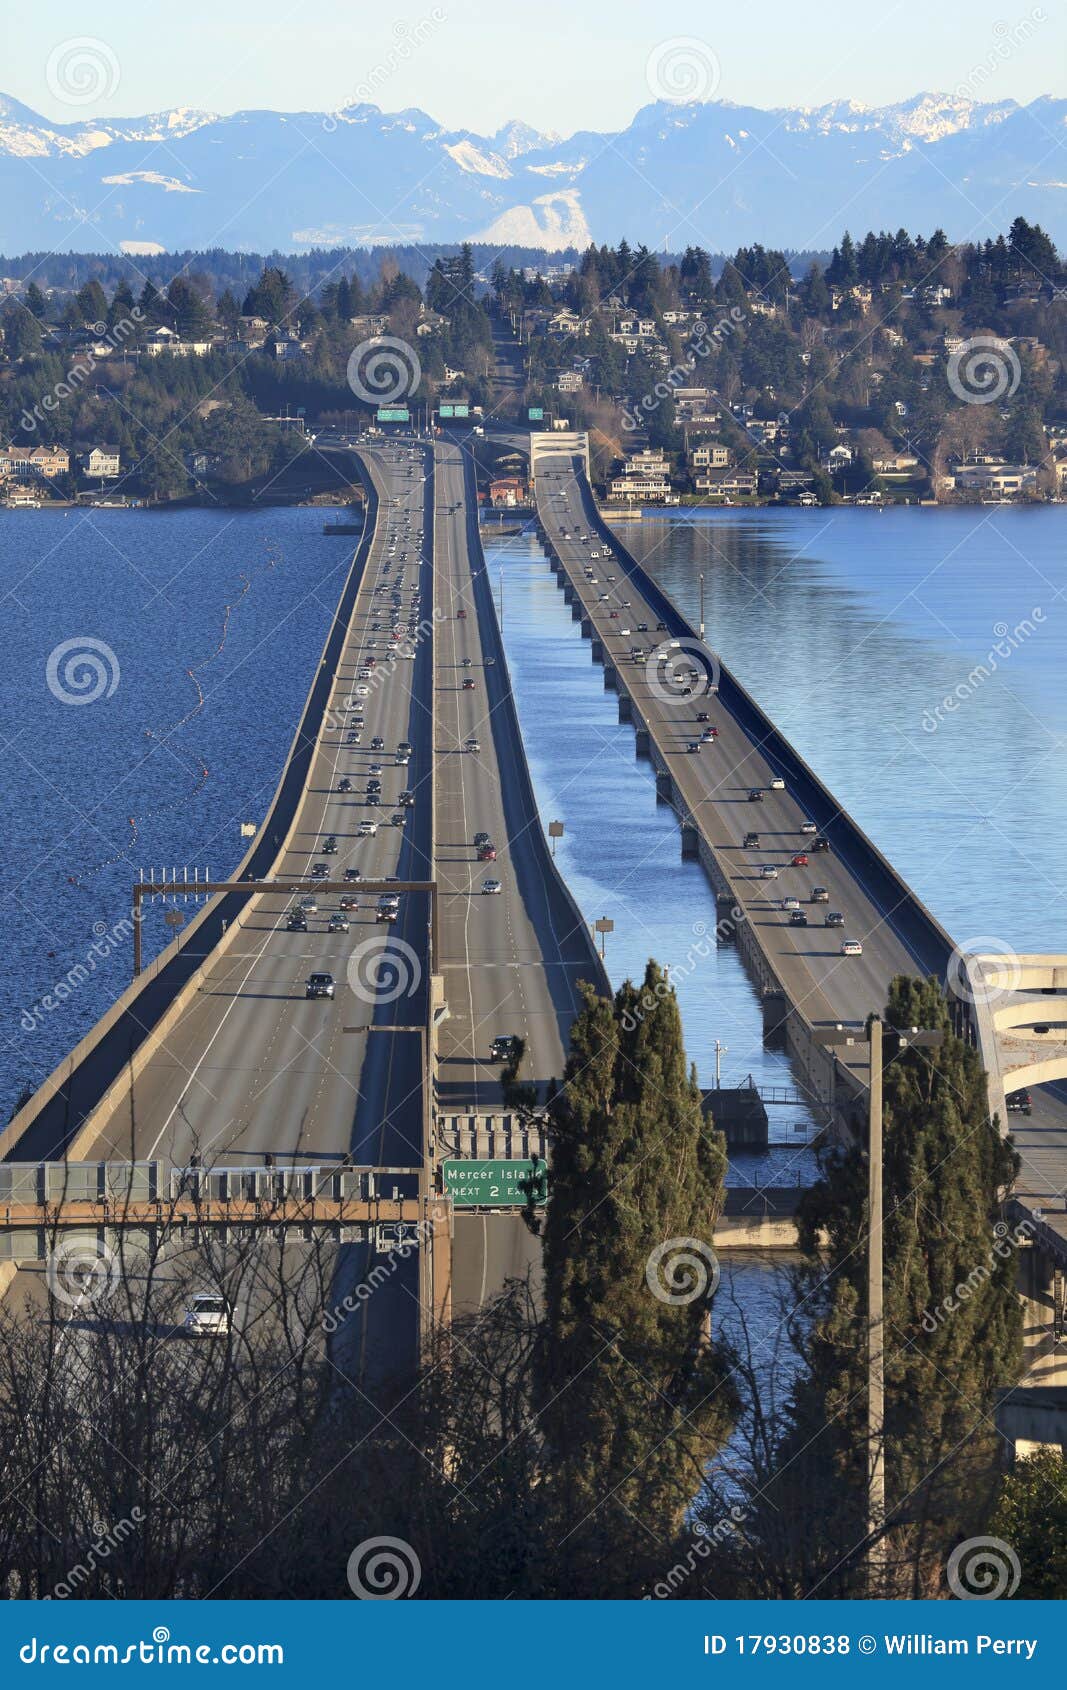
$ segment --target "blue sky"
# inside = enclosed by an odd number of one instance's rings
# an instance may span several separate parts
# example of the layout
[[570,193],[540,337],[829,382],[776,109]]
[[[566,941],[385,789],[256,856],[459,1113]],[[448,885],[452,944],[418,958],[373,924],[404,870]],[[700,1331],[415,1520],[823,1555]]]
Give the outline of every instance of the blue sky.
[[[770,0],[745,5],[708,0],[613,0],[540,0],[528,7],[477,0],[417,0],[389,8],[362,0],[190,0],[164,11],[129,0],[48,0],[47,7],[5,7],[0,27],[0,87],[55,121],[136,114],[179,105],[226,112],[249,107],[331,110],[350,102],[369,81],[385,110],[418,105],[449,126],[488,132],[512,116],[556,131],[621,128],[650,97],[658,73],[692,77],[697,93],[753,105],[816,105],[841,96],[882,105],[926,89],[965,91],[977,99],[1026,99],[1060,93],[1067,52],[1067,10],[1060,0],[974,0],[945,7],[926,0],[856,0],[837,6]],[[66,45],[85,36],[105,45],[109,72],[105,96],[75,109],[56,98],[49,64]]]

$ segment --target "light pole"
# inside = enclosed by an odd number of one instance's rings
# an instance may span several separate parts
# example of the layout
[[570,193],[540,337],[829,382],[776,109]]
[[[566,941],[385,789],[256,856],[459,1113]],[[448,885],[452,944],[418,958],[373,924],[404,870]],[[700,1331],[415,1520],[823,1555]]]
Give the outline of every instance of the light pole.
[[[883,1022],[876,1016],[870,1017],[868,1038],[839,1023],[834,1029],[816,1031],[815,1042],[824,1046],[867,1046],[869,1058],[868,1099],[868,1322],[867,1341],[868,1383],[867,1470],[867,1545],[868,1597],[877,1598],[885,1595],[885,1410],[884,1287]],[[941,1030],[889,1029],[895,1055],[908,1046],[935,1047],[943,1042]]]
[[716,1037],[715,1044],[715,1084],[716,1090],[720,1089],[721,1081],[721,1057],[728,1052],[728,1047]]
[[614,921],[610,918],[602,917],[596,919],[594,925],[596,932],[600,934],[601,942],[601,956],[603,961],[606,954],[606,935],[614,930]]
[[704,572],[699,573],[699,600],[700,604],[699,617],[699,637],[703,641],[705,634],[704,597]]

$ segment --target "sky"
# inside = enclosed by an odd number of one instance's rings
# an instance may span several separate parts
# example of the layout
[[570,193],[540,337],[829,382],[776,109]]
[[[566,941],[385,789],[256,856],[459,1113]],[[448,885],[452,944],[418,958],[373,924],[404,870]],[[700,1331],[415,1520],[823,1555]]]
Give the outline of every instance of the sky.
[[[33,9],[7,2],[0,16],[0,89],[56,122],[137,115],[178,106],[226,113],[243,108],[332,111],[366,96],[388,111],[416,105],[447,126],[489,133],[511,118],[562,133],[623,128],[661,89],[759,106],[810,106],[845,97],[870,105],[887,104],[925,90],[958,91],[981,101],[1061,95],[1067,52],[1067,9],[1061,0],[974,0],[941,7],[927,0],[851,0],[846,6],[765,0],[746,5],[718,0],[541,0],[527,7],[487,0],[412,0],[405,6],[370,4],[368,0],[190,0],[163,12],[133,0],[52,0]],[[79,56],[88,64],[89,84],[73,83],[78,99],[67,98]]]

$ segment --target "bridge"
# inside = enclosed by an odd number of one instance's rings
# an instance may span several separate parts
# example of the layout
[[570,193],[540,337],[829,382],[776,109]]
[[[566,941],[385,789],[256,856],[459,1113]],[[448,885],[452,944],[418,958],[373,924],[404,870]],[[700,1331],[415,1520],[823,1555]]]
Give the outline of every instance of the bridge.
[[[1067,958],[1014,956],[977,959],[986,981],[976,985],[950,936],[774,725],[721,659],[627,550],[596,507],[586,472],[587,456],[550,434],[531,442],[538,532],[558,581],[618,703],[620,719],[633,724],[637,752],[652,763],[659,796],[679,817],[682,853],[700,860],[716,892],[720,914],[717,936],[736,944],[762,997],[766,1033],[787,1045],[806,1091],[826,1100],[844,1130],[861,1134],[868,1073],[864,1025],[869,1013],[883,1013],[891,978],[902,973],[937,977],[947,987],[958,1026],[977,1044],[990,1077],[990,1107],[1013,1137],[1023,1162],[1012,1198],[1018,1215],[1033,1222],[1035,1244],[1022,1265],[1029,1337],[1041,1354],[1033,1383],[1067,1382],[1059,1344],[1067,1325],[1064,1278],[1067,1267],[1067,1101],[1051,1090],[1034,1099],[1031,1117],[1007,1116],[1004,1093],[1067,1076],[1067,1015],[1050,1001],[1067,990]],[[824,925],[828,910],[843,917],[840,927]],[[845,939],[859,943],[859,955],[843,952]],[[704,741],[704,714],[718,737]],[[827,1040],[852,1033],[853,1044],[830,1044]]]

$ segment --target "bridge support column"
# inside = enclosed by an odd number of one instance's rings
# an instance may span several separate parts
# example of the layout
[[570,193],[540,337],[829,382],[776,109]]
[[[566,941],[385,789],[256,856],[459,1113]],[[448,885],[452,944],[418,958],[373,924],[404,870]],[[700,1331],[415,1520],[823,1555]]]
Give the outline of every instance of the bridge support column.
[[617,674],[614,668],[609,665],[605,664],[604,671],[604,690],[618,691],[618,681]]
[[762,1001],[765,1046],[770,1049],[784,1049],[786,1045],[786,1029],[789,1007],[784,993],[779,990],[768,990],[763,992]]
[[591,641],[591,655],[594,662],[602,662],[604,657],[604,650],[602,642],[594,637]]
[[633,706],[631,696],[626,692],[618,691],[618,719],[620,723],[633,722]]
[[657,801],[668,804],[673,804],[674,798],[674,784],[670,773],[664,770],[656,772],[656,789]]
[[694,823],[690,820],[682,823],[680,831],[682,860],[699,860],[699,833]]
[[635,740],[636,754],[639,759],[649,759],[651,754],[649,729],[639,726],[635,731]]
[[573,619],[580,621],[581,627],[581,634],[583,638],[592,639],[593,627],[591,620],[582,613],[580,606],[576,605],[574,609]]

